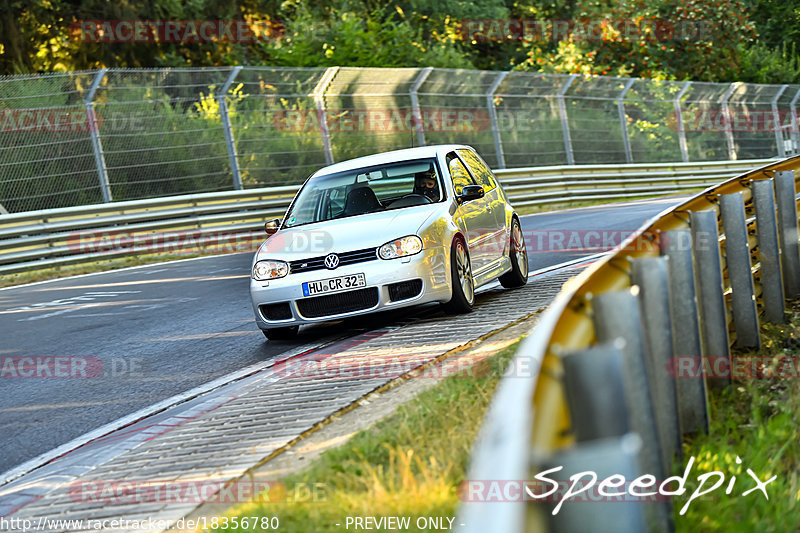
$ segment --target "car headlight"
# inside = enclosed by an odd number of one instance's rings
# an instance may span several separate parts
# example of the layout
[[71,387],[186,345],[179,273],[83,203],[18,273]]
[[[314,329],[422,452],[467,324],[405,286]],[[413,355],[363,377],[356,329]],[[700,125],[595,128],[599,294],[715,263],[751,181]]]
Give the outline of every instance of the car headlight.
[[289,271],[289,268],[287,263],[283,261],[265,260],[256,262],[253,268],[253,278],[260,281],[281,278],[287,275]]
[[414,255],[418,253],[422,250],[423,246],[422,240],[418,236],[410,235],[386,243],[380,247],[378,252],[380,257],[386,260]]

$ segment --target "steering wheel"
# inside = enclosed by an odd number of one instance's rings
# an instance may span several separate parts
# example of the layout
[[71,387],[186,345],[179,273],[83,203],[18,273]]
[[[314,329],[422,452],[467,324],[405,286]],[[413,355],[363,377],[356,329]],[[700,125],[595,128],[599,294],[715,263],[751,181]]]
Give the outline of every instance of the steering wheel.
[[405,195],[398,200],[401,200],[411,198],[415,199],[419,198],[423,199],[425,204],[429,204],[434,202],[430,199],[430,198],[422,194],[416,193],[412,193]]

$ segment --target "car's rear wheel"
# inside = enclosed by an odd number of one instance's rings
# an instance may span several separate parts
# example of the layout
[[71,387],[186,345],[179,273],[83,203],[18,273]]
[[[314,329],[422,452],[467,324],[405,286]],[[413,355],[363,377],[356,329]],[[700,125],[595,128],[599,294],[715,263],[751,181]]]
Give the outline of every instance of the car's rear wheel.
[[466,313],[472,310],[474,302],[474,282],[471,269],[471,263],[464,239],[458,238],[453,241],[451,249],[451,265],[452,295],[451,300],[443,305],[448,312],[455,313]]
[[297,335],[299,330],[299,326],[290,326],[286,327],[283,327],[261,330],[267,339],[272,340],[289,340],[295,338]]
[[499,277],[500,284],[506,288],[512,288],[519,287],[526,284],[528,276],[528,258],[521,226],[516,216],[512,221],[509,257],[511,261],[511,270]]

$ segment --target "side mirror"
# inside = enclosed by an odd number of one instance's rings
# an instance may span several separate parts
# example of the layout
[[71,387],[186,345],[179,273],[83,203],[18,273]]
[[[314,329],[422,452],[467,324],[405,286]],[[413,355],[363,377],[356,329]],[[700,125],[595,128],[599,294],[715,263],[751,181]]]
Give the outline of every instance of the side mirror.
[[264,226],[265,231],[267,235],[273,235],[280,229],[281,219],[274,219],[266,222]]
[[459,203],[463,203],[474,200],[479,199],[484,197],[484,191],[482,186],[478,185],[467,185],[462,188],[462,192],[458,199]]

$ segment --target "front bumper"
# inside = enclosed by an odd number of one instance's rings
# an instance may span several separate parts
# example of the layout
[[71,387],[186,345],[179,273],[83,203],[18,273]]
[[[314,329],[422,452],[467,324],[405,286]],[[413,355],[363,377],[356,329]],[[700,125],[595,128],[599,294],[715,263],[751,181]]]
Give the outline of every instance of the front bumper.
[[[396,308],[432,302],[447,302],[451,297],[449,258],[449,249],[443,246],[426,249],[414,256],[389,260],[376,259],[371,261],[340,267],[334,270],[318,270],[288,275],[276,280],[258,281],[251,278],[250,292],[257,325],[262,329],[317,323]],[[368,308],[345,312],[338,312],[334,309],[324,316],[305,317],[296,302],[316,297],[303,296],[302,283],[359,273],[364,273],[367,287],[359,288],[377,290],[377,303]],[[388,285],[411,280],[422,280],[422,288],[419,294],[410,298],[392,301]],[[287,303],[292,317],[278,320],[267,318],[259,307],[263,305]],[[354,291],[345,291],[329,295],[344,294]]]

